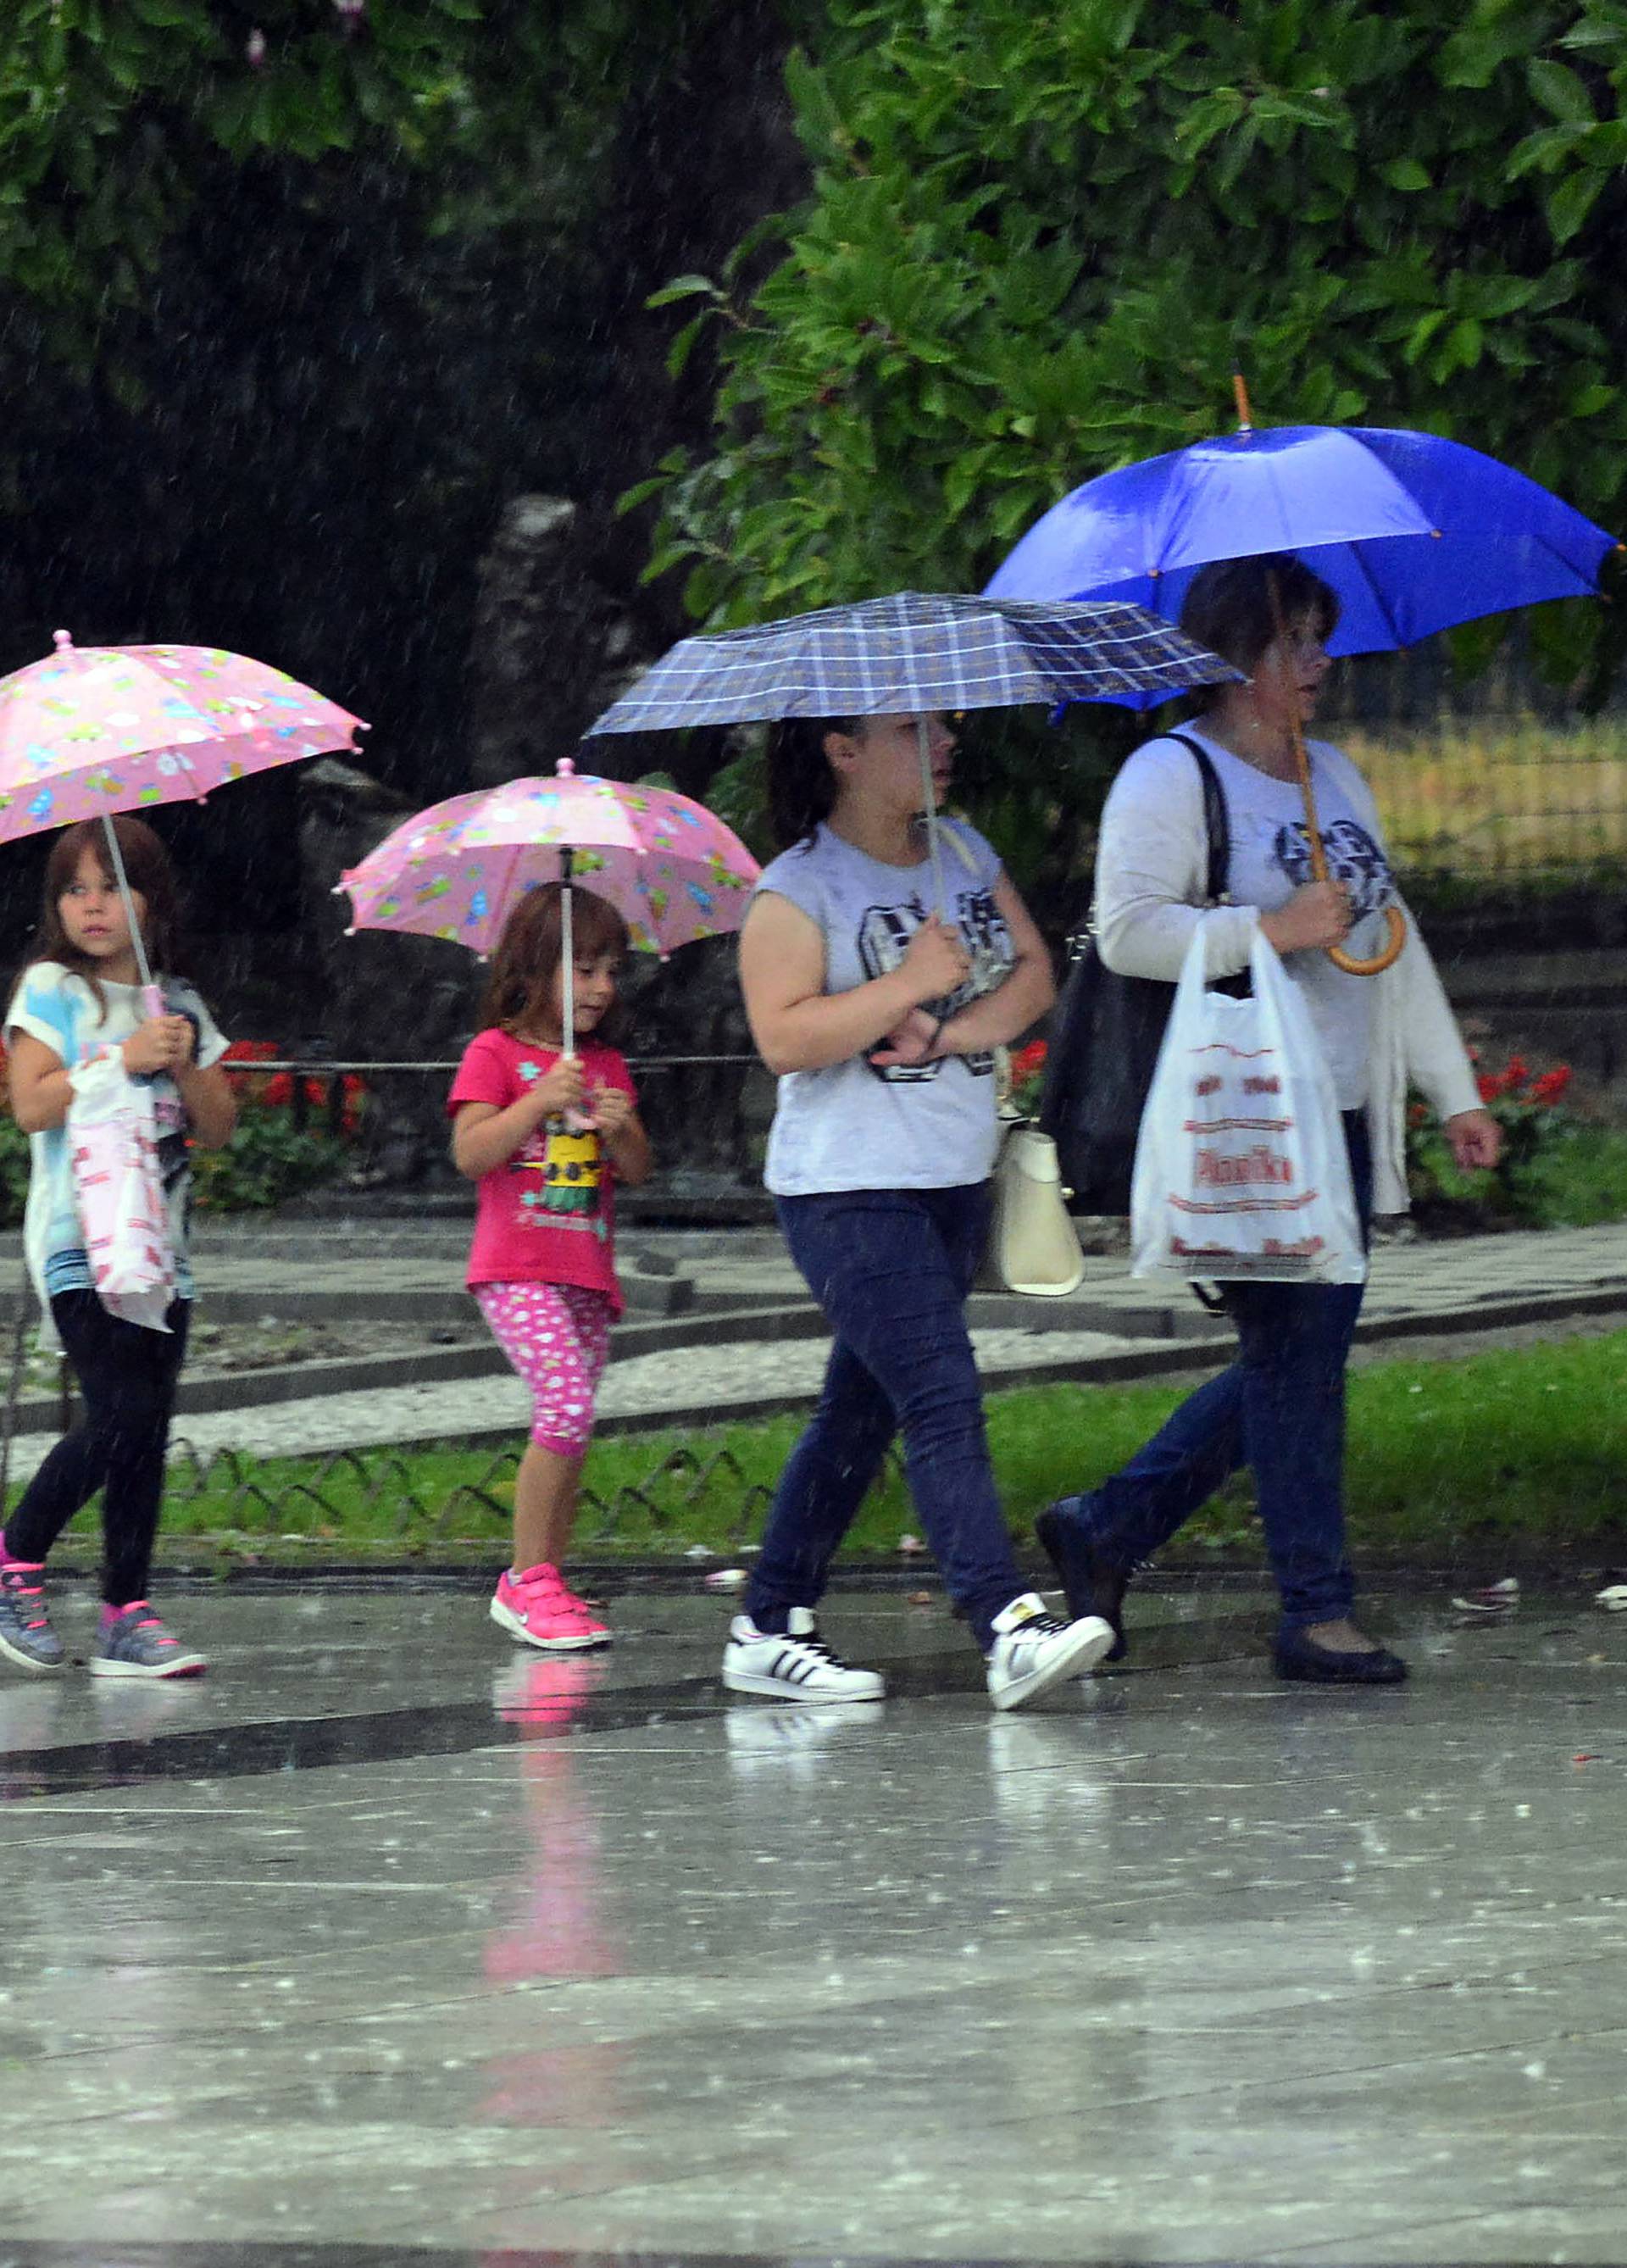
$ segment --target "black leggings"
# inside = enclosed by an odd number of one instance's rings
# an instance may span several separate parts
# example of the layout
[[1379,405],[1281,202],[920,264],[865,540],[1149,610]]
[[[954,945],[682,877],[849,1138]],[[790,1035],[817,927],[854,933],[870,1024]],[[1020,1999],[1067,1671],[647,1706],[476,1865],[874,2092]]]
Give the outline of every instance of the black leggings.
[[167,1308],[168,1336],[111,1316],[93,1291],[61,1292],[50,1300],[52,1314],[85,1402],[85,1418],[48,1454],[4,1527],[8,1554],[24,1561],[42,1563],[61,1532],[99,1488],[103,1490],[103,1598],[116,1608],[144,1597],[162,1496],[167,1435],[187,1342],[191,1301],[179,1298]]

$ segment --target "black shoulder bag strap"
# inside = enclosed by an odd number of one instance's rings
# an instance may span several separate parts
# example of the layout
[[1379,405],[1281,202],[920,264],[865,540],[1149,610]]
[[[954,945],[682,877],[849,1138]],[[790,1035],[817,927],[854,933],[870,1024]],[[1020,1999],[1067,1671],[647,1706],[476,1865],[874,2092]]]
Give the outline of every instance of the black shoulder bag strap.
[[1197,740],[1181,732],[1170,732],[1162,737],[1176,741],[1189,752],[1198,766],[1202,782],[1207,841],[1206,905],[1212,906],[1226,901],[1230,859],[1229,819],[1223,789],[1211,757]]
[[[1105,968],[1097,949],[1093,925],[1074,954],[1053,1021],[1042,1096],[1040,1124],[1057,1143],[1064,1182],[1072,1191],[1076,1211],[1126,1214],[1133,1159],[1145,1097],[1175,992],[1173,983],[1123,976]],[[1162,736],[1178,740],[1195,759],[1202,780],[1207,840],[1206,904],[1224,901],[1229,875],[1231,836],[1224,791],[1211,756],[1194,739],[1178,733]],[[1246,977],[1222,981],[1228,990],[1248,985]]]

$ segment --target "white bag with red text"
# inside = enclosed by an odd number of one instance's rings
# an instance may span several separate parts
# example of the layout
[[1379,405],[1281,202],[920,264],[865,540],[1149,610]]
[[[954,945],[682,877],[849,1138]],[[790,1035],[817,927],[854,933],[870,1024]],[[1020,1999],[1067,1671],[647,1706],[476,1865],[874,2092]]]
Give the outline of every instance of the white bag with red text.
[[1307,1005],[1270,943],[1256,936],[1251,956],[1253,997],[1241,999],[1205,989],[1202,924],[1189,948],[1140,1126],[1131,1189],[1132,1275],[1172,1274],[1189,1279],[1336,1283],[1362,1281],[1367,1270],[1341,1117],[1327,1062]]
[[167,1332],[166,1312],[175,1293],[177,1274],[158,1158],[155,1102],[151,1086],[132,1079],[115,1058],[103,1057],[75,1071],[66,1124],[76,1200],[95,1290],[104,1307],[123,1321]]

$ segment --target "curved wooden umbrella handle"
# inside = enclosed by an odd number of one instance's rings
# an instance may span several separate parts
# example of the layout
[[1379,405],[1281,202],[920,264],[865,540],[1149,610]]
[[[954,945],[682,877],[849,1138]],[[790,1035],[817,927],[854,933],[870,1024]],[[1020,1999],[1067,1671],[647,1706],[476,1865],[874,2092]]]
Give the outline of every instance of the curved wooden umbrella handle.
[[1377,955],[1369,959],[1358,959],[1338,946],[1325,947],[1329,961],[1346,973],[1366,976],[1376,976],[1391,967],[1399,956],[1406,942],[1407,928],[1405,917],[1397,907],[1392,905],[1384,909],[1388,930],[1387,943]]

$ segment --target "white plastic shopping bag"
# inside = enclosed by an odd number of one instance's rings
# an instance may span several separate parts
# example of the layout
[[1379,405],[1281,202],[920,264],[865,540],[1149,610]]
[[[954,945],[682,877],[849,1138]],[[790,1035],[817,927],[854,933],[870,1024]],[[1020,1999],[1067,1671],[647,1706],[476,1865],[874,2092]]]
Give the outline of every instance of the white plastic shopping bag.
[[105,1308],[123,1320],[164,1332],[177,1280],[158,1157],[156,1109],[151,1086],[132,1079],[116,1057],[108,1055],[75,1071],[66,1124],[76,1198],[95,1289]]
[[1308,1008],[1270,944],[1257,936],[1252,951],[1253,998],[1240,999],[1205,989],[1203,926],[1199,923],[1187,954],[1140,1127],[1131,1189],[1132,1274],[1173,1274],[1190,1279],[1357,1282],[1366,1278],[1366,1260],[1341,1120],[1330,1074]]

